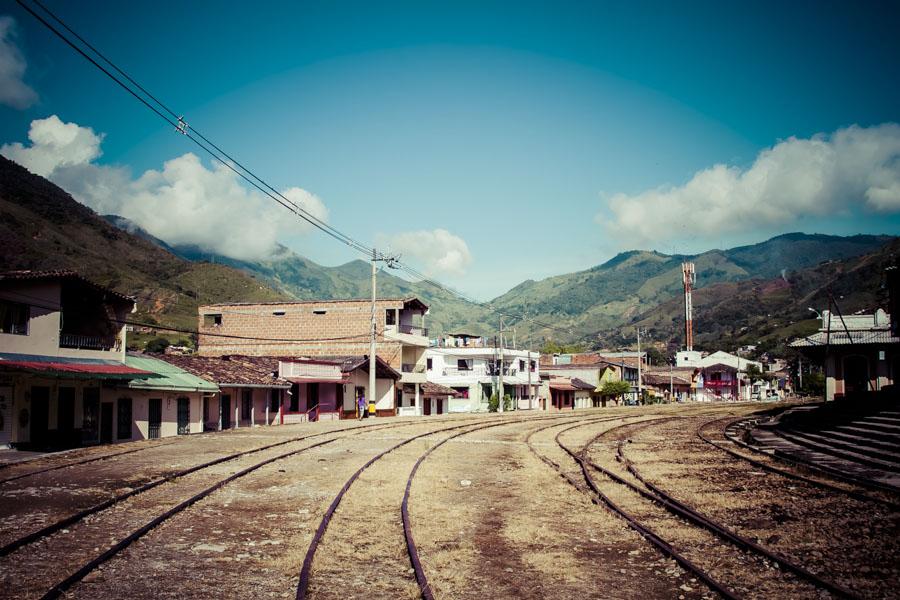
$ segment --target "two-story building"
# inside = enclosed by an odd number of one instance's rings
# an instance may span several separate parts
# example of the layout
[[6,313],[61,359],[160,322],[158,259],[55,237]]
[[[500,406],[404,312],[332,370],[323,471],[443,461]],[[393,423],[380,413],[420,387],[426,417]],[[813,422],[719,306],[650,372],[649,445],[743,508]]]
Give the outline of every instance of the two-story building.
[[448,397],[448,412],[470,412],[487,411],[491,396],[499,391],[502,378],[503,393],[512,399],[513,407],[520,409],[540,409],[539,395],[540,385],[539,353],[533,351],[494,347],[479,336],[459,333],[447,335],[437,346],[425,350],[426,373],[428,381],[450,388],[456,392],[456,397]]
[[125,319],[135,308],[134,300],[93,283],[73,271],[14,271],[0,274],[0,446],[64,447],[133,438],[136,432],[131,406],[116,402],[113,389],[135,379],[154,376],[152,372],[125,363]]
[[[368,357],[370,348],[372,300],[330,300],[262,303],[236,303],[208,305],[199,307],[199,355],[207,357],[234,355],[305,358]],[[425,350],[430,346],[424,320],[429,308],[417,298],[387,299],[381,298],[375,304],[376,354],[387,368],[400,374],[396,383],[387,371],[383,371],[385,386],[376,383],[376,390],[369,391],[367,380],[354,385],[354,395],[358,393],[376,401],[377,414],[385,416],[395,414],[404,393],[414,399],[421,396],[421,385],[426,382]]]

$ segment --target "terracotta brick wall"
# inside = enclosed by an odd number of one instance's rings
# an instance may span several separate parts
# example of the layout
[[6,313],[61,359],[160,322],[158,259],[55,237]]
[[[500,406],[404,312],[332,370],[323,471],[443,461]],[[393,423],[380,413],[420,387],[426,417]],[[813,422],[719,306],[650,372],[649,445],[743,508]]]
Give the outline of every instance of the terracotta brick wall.
[[[368,354],[371,306],[370,301],[327,301],[274,304],[234,305],[209,305],[199,307],[199,354],[203,356],[217,356],[233,354],[276,356],[315,356]],[[398,342],[387,341],[379,334],[377,354],[399,371],[402,363],[402,347]],[[397,300],[379,300],[376,305],[376,327],[380,332],[385,327],[385,310],[402,308],[403,302]],[[205,315],[221,314],[221,325],[206,325]],[[256,339],[234,339],[222,335]],[[263,341],[273,339],[298,341]]]

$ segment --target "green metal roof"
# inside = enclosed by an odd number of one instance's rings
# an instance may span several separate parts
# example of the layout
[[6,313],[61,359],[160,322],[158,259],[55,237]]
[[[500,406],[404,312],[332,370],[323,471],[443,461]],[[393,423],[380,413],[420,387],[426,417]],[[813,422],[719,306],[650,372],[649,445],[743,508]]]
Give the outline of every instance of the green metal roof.
[[209,392],[220,392],[217,385],[194,375],[176,366],[164,361],[144,356],[138,356],[126,355],[125,362],[127,366],[155,373],[155,377],[131,379],[128,383],[128,387],[134,389],[186,391]]

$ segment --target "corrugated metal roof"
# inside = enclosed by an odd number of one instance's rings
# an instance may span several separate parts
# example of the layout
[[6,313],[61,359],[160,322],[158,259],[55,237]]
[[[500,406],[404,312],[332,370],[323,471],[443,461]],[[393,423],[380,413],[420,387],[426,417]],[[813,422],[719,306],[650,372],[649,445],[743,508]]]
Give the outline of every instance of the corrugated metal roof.
[[156,377],[134,379],[128,382],[128,388],[138,389],[206,392],[214,393],[220,391],[216,384],[192,374],[168,362],[145,356],[137,356],[127,355],[125,361],[127,366],[154,373]]
[[886,328],[876,330],[851,330],[849,337],[846,331],[831,331],[830,335],[826,332],[818,332],[809,336],[794,341],[789,344],[790,347],[816,347],[830,345],[873,344],[895,344],[900,343],[900,337],[894,336]]

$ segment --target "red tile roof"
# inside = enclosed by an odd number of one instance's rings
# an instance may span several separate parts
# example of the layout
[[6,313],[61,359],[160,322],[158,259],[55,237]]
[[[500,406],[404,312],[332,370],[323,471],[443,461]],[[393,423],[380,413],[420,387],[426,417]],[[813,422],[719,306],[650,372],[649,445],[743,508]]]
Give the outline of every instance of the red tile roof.
[[250,386],[288,387],[291,383],[278,377],[278,358],[268,357],[235,356],[217,357],[204,357],[192,355],[162,355],[157,358],[174,365],[201,378],[215,383],[220,386],[231,386],[235,387]]

